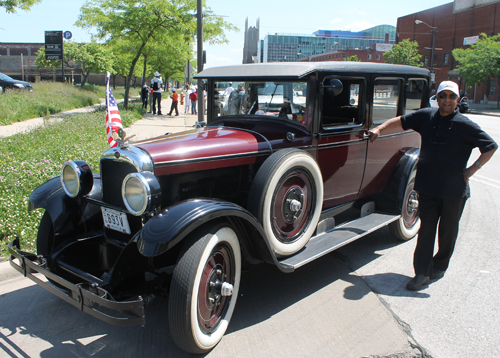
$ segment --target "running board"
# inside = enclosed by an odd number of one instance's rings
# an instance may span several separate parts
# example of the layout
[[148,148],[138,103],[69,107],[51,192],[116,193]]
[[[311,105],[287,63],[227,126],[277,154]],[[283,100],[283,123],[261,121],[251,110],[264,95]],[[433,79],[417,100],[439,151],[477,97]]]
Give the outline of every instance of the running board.
[[339,226],[330,231],[311,238],[305,247],[299,252],[293,256],[286,258],[278,262],[288,271],[292,271],[312,261],[337,249],[368,234],[373,232],[394,221],[400,218],[400,215],[394,215],[378,213],[373,213]]

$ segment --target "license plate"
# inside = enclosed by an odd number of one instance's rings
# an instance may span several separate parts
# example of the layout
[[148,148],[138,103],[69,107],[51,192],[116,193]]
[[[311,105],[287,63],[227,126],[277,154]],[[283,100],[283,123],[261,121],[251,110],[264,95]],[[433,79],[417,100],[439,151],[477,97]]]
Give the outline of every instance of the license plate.
[[131,233],[127,217],[125,213],[110,209],[109,208],[101,207],[104,222],[104,226],[109,229],[115,230],[124,233],[129,234]]

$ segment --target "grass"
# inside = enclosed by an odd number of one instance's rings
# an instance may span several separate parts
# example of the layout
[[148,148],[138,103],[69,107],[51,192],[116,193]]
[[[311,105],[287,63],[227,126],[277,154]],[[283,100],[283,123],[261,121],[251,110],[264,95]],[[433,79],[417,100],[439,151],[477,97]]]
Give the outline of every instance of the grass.
[[[84,88],[84,90],[92,92],[96,94],[101,98],[105,98],[105,86],[99,85],[90,84],[86,84]],[[116,100],[117,99],[123,99],[125,95],[125,88],[122,86],[117,86],[114,90],[112,86],[111,85],[111,89]],[[132,86],[130,89],[129,96],[130,98],[140,96],[140,93],[141,87],[133,88]]]
[[[96,112],[69,117],[61,122],[46,125],[30,132],[0,139],[0,257],[7,258],[7,244],[18,235],[21,240],[21,246],[24,251],[36,252],[36,238],[39,222],[43,213],[40,209],[28,213],[27,209],[29,196],[32,190],[47,180],[60,174],[61,167],[64,162],[70,160],[85,160],[91,167],[93,171],[98,171],[100,155],[109,147],[106,139],[105,124],[105,111]],[[129,105],[129,111],[120,110],[124,128],[143,117],[144,110],[138,105]]]
[[[77,87],[67,84],[52,82],[41,82],[33,84],[34,92],[22,91],[7,91],[0,96],[0,125],[7,125],[33,118],[43,117],[72,109],[84,107],[100,103],[100,98],[105,98],[105,87],[96,85],[85,86],[83,90]],[[124,87],[118,87],[112,92],[116,99],[120,99],[124,97]],[[131,88],[130,93],[131,97],[138,96],[138,89]]]

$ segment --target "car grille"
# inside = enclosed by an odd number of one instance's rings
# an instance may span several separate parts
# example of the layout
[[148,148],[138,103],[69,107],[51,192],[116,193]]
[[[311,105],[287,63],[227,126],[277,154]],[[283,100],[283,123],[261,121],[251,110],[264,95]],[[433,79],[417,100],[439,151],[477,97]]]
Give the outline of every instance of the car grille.
[[103,201],[106,203],[126,210],[126,208],[122,198],[121,189],[124,178],[129,174],[138,171],[133,164],[121,161],[108,159],[101,160],[101,178]]

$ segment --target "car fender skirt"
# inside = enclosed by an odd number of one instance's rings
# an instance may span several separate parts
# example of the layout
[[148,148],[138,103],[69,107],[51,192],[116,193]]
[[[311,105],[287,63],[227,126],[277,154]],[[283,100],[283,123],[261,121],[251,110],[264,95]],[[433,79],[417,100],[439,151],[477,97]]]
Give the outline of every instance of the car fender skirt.
[[222,218],[236,217],[244,220],[254,228],[263,238],[264,236],[262,229],[256,218],[245,209],[233,203],[229,202],[207,199],[195,199],[184,201],[167,208],[159,214],[149,220],[144,226],[138,238],[137,243],[139,252],[144,256],[151,257],[159,255],[165,252],[180,242],[190,233],[197,228],[206,223],[215,219]]

